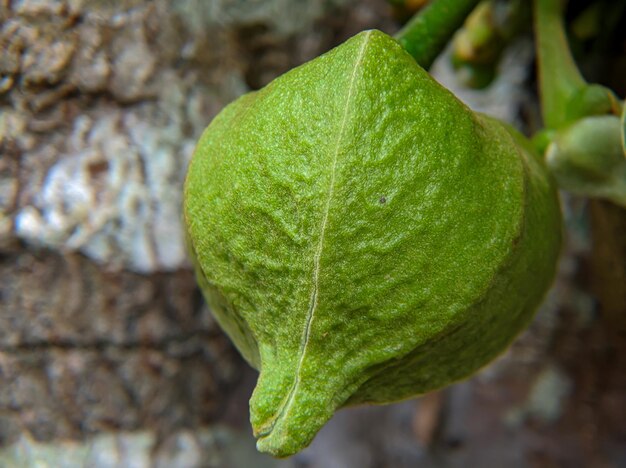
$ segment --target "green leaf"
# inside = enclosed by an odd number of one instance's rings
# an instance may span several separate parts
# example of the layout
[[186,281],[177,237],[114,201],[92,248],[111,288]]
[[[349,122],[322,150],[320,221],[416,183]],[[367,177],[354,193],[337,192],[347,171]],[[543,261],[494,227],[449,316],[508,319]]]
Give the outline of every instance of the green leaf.
[[473,113],[419,67],[394,39],[378,31],[363,32],[326,54],[283,75],[258,92],[246,95],[224,109],[203,134],[190,166],[185,189],[185,217],[201,284],[215,315],[247,360],[261,372],[249,407],[259,450],[286,457],[306,447],[336,409],[349,404],[390,402],[433,390],[469,375],[499,354],[528,322],[553,277],[560,239],[560,217],[555,189],[530,144],[517,133],[494,120]]

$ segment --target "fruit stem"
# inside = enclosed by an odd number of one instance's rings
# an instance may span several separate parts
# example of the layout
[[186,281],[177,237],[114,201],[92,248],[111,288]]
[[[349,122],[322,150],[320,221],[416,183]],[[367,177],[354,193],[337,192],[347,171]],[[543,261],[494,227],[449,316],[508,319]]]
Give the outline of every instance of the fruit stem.
[[461,27],[465,19],[481,0],[434,0],[417,14],[394,36],[400,43],[415,59],[419,65],[426,69],[430,68],[435,59],[443,50],[456,31]]
[[586,83],[579,70],[572,56],[566,36],[562,17],[561,0],[534,0],[534,22],[536,46],[537,52],[542,114],[546,127],[553,129],[562,125],[567,118],[567,108],[572,97],[586,87]]

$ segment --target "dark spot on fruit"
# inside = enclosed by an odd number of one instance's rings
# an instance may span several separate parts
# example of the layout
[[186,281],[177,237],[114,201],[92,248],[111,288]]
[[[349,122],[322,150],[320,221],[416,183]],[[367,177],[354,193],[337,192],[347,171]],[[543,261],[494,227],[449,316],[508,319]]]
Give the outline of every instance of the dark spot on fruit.
[[387,200],[386,197],[382,196],[381,196],[379,200],[380,205],[381,204],[385,204]]
[[461,437],[454,436],[450,436],[452,437],[448,437],[445,441],[445,444],[448,448],[452,450],[456,450],[462,448],[464,444],[464,442]]
[[514,248],[517,247],[520,242],[521,238],[521,236],[517,236],[513,239],[512,244],[512,245]]
[[105,172],[109,169],[109,163],[106,161],[99,161],[95,162],[91,162],[87,167],[89,173],[92,178],[96,178]]

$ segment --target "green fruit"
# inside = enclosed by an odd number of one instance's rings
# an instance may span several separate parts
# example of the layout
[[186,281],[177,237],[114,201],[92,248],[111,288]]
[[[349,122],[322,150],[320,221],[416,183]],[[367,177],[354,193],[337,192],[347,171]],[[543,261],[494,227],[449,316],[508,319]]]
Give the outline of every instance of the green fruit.
[[286,457],[304,448],[339,407],[362,403],[387,403],[427,392],[468,376],[500,353],[529,321],[553,277],[560,239],[560,217],[556,192],[544,168],[523,137],[494,120],[473,113],[419,67],[394,39],[378,31],[364,31],[326,54],[283,75],[258,92],[247,94],[224,109],[203,134],[190,166],[185,189],[185,217],[199,280],[208,302],[218,320],[249,363],[261,372],[250,403],[251,419],[259,450]]

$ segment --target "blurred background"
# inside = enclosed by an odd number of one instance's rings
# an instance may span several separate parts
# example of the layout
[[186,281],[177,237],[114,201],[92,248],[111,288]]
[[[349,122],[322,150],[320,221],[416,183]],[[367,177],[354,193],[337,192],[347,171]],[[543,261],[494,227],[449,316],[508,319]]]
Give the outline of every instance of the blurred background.
[[[626,211],[609,203],[562,196],[566,235],[558,276],[533,324],[502,357],[469,380],[442,391],[387,407],[364,407],[341,410],[306,451],[280,462],[255,451],[246,407],[256,378],[215,324],[198,291],[185,253],[181,221],[182,182],[197,137],[221,108],[242,93],[262,87],[278,75],[330,49],[363,29],[377,28],[392,34],[425,2],[417,0],[98,0],[0,0],[0,467],[278,467],[282,468],[525,467],[626,467]],[[529,5],[526,1],[496,0],[478,10],[433,69],[434,76],[475,109],[503,118],[529,134],[540,128]],[[626,1],[571,1],[566,16],[573,49],[587,79],[609,85],[623,98],[626,91]]]

